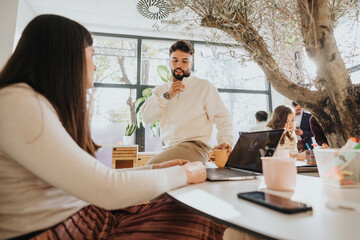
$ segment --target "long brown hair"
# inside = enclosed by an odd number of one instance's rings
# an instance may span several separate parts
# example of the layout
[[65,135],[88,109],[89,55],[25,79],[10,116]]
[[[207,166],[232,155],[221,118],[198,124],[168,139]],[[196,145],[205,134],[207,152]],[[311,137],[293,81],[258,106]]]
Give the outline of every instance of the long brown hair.
[[[272,118],[267,125],[269,127],[273,129],[281,129],[285,128],[285,125],[287,121],[289,113],[290,114],[292,114],[292,110],[290,108],[283,105],[281,105],[276,108],[275,109],[273,113]],[[285,136],[286,136],[291,140],[295,139],[294,138],[293,135],[289,132],[287,131],[283,136],[281,140],[280,139],[280,144],[284,144],[285,140]]]
[[35,91],[47,98],[56,110],[61,121],[64,127],[79,146],[93,156],[98,147],[91,138],[86,106],[86,71],[85,48],[92,45],[93,41],[91,36],[87,29],[78,23],[67,18],[55,15],[40,15],[32,20],[26,27],[13,54],[8,61],[0,74],[0,89],[15,83],[25,83],[32,87]]

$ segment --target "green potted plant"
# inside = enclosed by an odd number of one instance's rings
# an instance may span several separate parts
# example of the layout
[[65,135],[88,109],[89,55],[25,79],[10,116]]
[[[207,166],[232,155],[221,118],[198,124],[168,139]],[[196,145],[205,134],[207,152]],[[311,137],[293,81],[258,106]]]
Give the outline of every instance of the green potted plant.
[[[152,90],[151,88],[147,88],[142,91],[142,97],[138,98],[135,103],[135,108],[137,116],[137,125],[139,129],[141,126],[145,127],[145,123],[143,123],[141,115],[140,108],[145,101],[152,95]],[[158,66],[157,67],[157,71],[158,75],[161,79],[164,82],[168,82],[171,76],[171,73],[169,69],[164,65],[160,65]],[[159,129],[159,120],[158,120],[151,124],[150,123],[150,127],[152,131],[154,137],[156,136]]]
[[135,131],[137,127],[137,126],[131,123],[132,124],[128,124],[126,128],[125,135],[123,137],[123,144],[126,145],[134,144],[134,140],[133,136],[132,136]]

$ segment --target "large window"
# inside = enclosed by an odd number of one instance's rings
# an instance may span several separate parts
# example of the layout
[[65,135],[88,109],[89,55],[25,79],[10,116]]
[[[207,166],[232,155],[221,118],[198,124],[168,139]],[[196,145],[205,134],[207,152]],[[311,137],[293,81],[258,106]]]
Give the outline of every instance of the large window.
[[256,63],[244,61],[245,57],[245,53],[239,48],[200,44],[195,44],[195,73],[198,77],[206,79],[210,81],[218,88],[233,89],[256,90],[268,90],[268,85],[263,72],[257,65]]
[[105,83],[128,84],[136,84],[137,80],[137,39],[120,38],[108,37],[94,36],[94,45],[96,57],[95,57],[94,61],[97,66],[97,70],[95,80],[96,83]]
[[237,132],[245,132],[249,130],[253,126],[256,124],[255,119],[255,113],[260,110],[269,111],[269,100],[268,95],[264,94],[237,93],[221,92],[220,91],[220,95],[223,101],[230,111],[232,115],[233,119],[235,134],[237,138]]
[[[168,67],[169,61],[168,48],[177,40],[169,39],[162,39],[132,36],[113,35],[94,33],[95,63],[97,67],[95,79],[95,87],[89,92],[88,99],[90,111],[92,136],[97,144],[116,144],[122,140],[127,123],[136,123],[135,100],[142,96],[142,91],[147,88],[153,88],[165,82],[160,77],[158,71],[160,65]],[[194,67],[194,75],[211,81],[219,90],[221,97],[233,116],[235,139],[240,131],[246,131],[255,124],[255,112],[259,110],[271,111],[269,84],[266,82],[263,72],[253,63],[244,61],[242,56],[243,52],[238,48],[207,44],[195,41],[191,43],[195,46]],[[162,142],[159,136],[159,132],[147,126],[136,130],[134,138],[139,146],[139,151],[157,152],[162,150]],[[213,143],[216,144],[216,129],[213,135]]]
[[164,83],[159,76],[157,72],[157,67],[160,65],[168,66],[169,58],[168,59],[169,53],[169,47],[174,41],[167,41],[151,40],[143,39],[142,42],[142,48],[141,46],[142,51],[141,56],[142,56],[141,60],[142,66],[142,74],[141,83],[144,85],[160,85]]
[[115,144],[121,141],[128,123],[132,122],[131,117],[131,109],[128,104],[128,101],[135,101],[136,94],[134,89],[116,88],[109,88],[97,87],[89,91],[89,93],[91,100],[90,108],[91,128],[94,141],[100,144]]

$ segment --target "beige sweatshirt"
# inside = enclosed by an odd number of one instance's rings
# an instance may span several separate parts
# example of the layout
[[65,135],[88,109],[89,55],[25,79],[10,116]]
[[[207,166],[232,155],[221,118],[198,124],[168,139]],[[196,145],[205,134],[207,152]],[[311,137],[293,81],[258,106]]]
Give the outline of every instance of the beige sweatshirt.
[[215,86],[208,81],[191,76],[182,80],[185,87],[184,91],[169,100],[165,99],[163,95],[170,88],[172,81],[166,83],[157,87],[153,91],[153,95],[145,102],[141,108],[142,117],[144,122],[149,123],[153,123],[160,118],[160,135],[164,143],[169,147],[181,142],[187,141],[198,140],[211,146],[211,137],[213,129],[213,124],[215,124],[218,131],[217,136],[217,140],[218,144],[226,143],[232,146],[234,138],[232,134],[233,128],[231,114],[224,104]]
[[0,239],[10,238],[50,227],[62,221],[90,203],[106,209],[119,209],[140,203],[154,198],[169,190],[185,185],[187,180],[184,170],[180,166],[153,170],[151,165],[142,169],[122,171],[109,169],[78,146],[63,127],[54,109],[47,99],[37,93],[28,85],[21,83],[0,89]]

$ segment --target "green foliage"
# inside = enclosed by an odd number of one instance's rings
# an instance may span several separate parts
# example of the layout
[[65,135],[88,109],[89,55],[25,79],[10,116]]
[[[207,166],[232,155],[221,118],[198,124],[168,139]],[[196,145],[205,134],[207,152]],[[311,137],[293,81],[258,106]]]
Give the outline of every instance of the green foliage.
[[[135,103],[135,106],[137,126],[139,129],[142,125],[144,127],[145,125],[142,120],[140,109],[142,105],[152,94],[152,90],[151,88],[147,88],[142,91],[142,97],[138,98]],[[171,76],[171,73],[169,69],[164,65],[159,65],[157,68],[157,72],[159,76],[164,82],[168,82]],[[150,123],[150,127],[152,131],[154,137],[156,136],[159,129],[159,120],[158,120],[151,124]]]
[[126,128],[125,135],[126,136],[131,136],[135,131],[137,127],[136,125],[132,124],[128,124]]
[[159,76],[162,80],[162,81],[167,82],[168,82],[171,76],[171,73],[169,69],[164,65],[159,65],[157,68],[157,72]]
[[146,98],[146,99],[152,95],[152,89],[151,88],[147,88],[142,91],[142,96]]
[[147,98],[146,99],[143,95],[143,97],[138,98],[135,103],[135,110],[137,114],[141,106],[145,101]]
[[152,131],[154,137],[156,137],[157,133],[158,131],[159,133],[159,126],[160,120],[155,121],[154,123],[150,124],[150,127]]
[[[140,109],[140,108],[145,101],[152,95],[152,90],[151,88],[147,88],[142,91],[142,97],[138,98],[135,103],[136,115],[137,127],[139,128],[143,126],[144,128],[145,126],[145,125],[142,120]],[[159,124],[160,121],[158,120],[151,124],[150,123],[150,127],[152,131],[154,137],[157,135]]]
[[[142,120],[140,109],[140,108],[145,101],[152,95],[152,90],[151,88],[147,88],[142,91],[142,97],[138,98],[135,103],[136,116],[137,120],[137,126],[139,129],[142,125],[144,127],[145,125]],[[155,134],[154,136],[156,136]]]
[[135,103],[135,109],[136,113],[138,113],[141,106],[146,100],[148,98],[152,95],[152,90],[151,88],[147,88],[142,91],[142,97],[138,98]]

